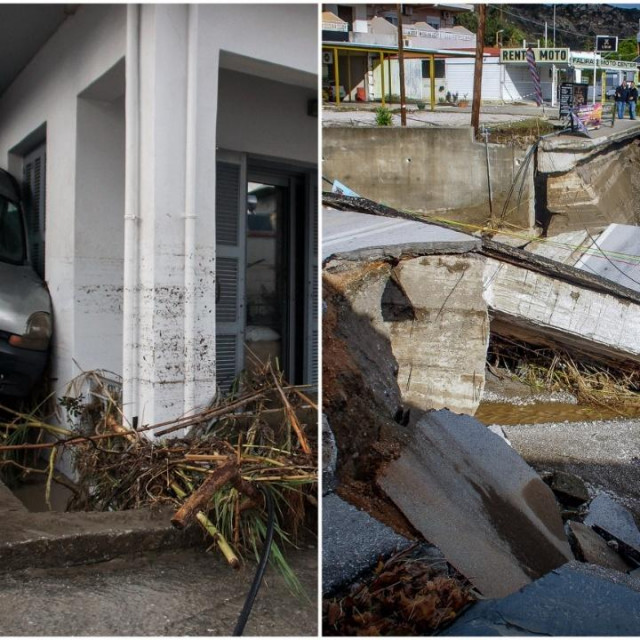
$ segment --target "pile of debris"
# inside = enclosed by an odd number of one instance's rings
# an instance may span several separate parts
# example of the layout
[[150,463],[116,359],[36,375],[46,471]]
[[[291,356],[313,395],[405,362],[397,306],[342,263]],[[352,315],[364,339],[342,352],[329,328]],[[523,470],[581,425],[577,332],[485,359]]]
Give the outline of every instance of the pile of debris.
[[[346,595],[325,599],[323,605],[324,634],[344,636],[359,635],[375,636],[390,635],[400,636],[417,635],[430,635],[452,622],[475,598],[468,582],[449,567],[450,576],[444,562],[436,562],[422,551],[424,545],[416,545],[391,557],[385,562],[379,561],[370,578],[354,584],[348,591]],[[445,565],[444,573],[441,565]]]
[[567,393],[572,395],[579,404],[613,408],[619,416],[636,417],[640,410],[640,372],[637,367],[628,363],[606,364],[586,358],[578,358],[573,354],[560,348],[534,344],[493,334],[488,347],[487,364],[490,373],[501,379],[508,378],[521,382],[536,391],[551,393]]
[[[37,417],[37,412],[27,414],[6,409],[13,417],[0,426],[0,470],[11,466],[24,474],[38,472],[47,474],[46,492],[50,493],[51,481],[61,482],[74,492],[68,510],[116,511],[168,504],[176,508],[171,524],[181,529],[198,521],[233,568],[239,567],[242,555],[248,553],[258,556],[267,532],[267,493],[274,504],[275,536],[270,558],[295,590],[297,583],[284,558],[282,546],[296,543],[311,509],[316,507],[317,462],[316,443],[317,406],[302,387],[287,384],[269,364],[262,371],[245,381],[240,391],[219,399],[198,413],[160,424],[144,426],[136,430],[124,426],[118,400],[94,373],[84,374],[93,378],[92,402],[86,403],[70,396],[61,400],[68,413],[82,427],[71,429],[48,424]],[[72,450],[77,479],[71,482],[55,471],[55,463],[62,453]],[[32,457],[45,451],[49,453],[48,466],[43,471]],[[158,440],[148,437],[150,431],[157,437],[179,432],[186,435]]]

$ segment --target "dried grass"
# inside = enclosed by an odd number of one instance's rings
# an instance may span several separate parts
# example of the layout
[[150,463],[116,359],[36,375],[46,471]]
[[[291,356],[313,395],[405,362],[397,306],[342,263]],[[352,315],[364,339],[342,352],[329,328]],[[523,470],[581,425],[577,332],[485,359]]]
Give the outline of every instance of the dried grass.
[[524,342],[496,336],[492,336],[489,352],[489,361],[492,366],[508,371],[514,378],[537,390],[569,392],[575,396],[581,404],[607,407],[616,409],[623,415],[635,416],[640,408],[640,371],[637,367],[605,365],[586,359],[578,359],[568,351],[546,347],[534,347]]

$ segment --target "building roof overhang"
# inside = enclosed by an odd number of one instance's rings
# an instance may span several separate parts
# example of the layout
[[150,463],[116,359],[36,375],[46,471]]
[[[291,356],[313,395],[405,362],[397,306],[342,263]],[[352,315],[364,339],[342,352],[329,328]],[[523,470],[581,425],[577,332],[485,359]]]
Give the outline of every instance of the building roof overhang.
[[[398,46],[344,42],[322,42],[322,48],[327,50],[350,51],[365,53],[387,53],[391,55],[398,55]],[[404,54],[413,57],[421,57],[434,55],[440,57],[456,57],[467,58],[475,56],[475,51],[467,50],[461,50],[422,48],[416,48],[408,46],[403,48]]]

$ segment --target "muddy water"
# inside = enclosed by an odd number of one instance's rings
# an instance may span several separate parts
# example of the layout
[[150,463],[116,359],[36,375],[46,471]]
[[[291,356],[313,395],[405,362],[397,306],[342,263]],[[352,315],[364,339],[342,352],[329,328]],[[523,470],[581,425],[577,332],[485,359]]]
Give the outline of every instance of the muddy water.
[[[46,478],[44,474],[37,474],[24,483],[12,490],[14,494],[25,506],[31,512],[40,512],[49,511],[49,507],[46,502],[45,496],[46,492]],[[56,511],[64,512],[68,501],[72,495],[71,491],[65,487],[52,481],[50,498],[51,510]]]
[[475,415],[477,419],[485,424],[515,425],[522,424],[536,424],[554,422],[572,422],[602,420],[607,420],[625,417],[640,418],[640,409],[626,409],[624,413],[611,408],[553,402],[519,406],[507,403],[481,403]]

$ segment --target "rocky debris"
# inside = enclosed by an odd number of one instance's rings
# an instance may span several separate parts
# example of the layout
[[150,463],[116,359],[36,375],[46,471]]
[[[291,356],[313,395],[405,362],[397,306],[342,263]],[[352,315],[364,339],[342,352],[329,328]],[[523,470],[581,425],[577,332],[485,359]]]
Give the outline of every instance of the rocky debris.
[[[482,397],[482,403],[506,403],[517,406],[527,406],[542,403],[577,404],[577,397],[565,391],[553,391],[537,392],[530,386],[517,379],[513,372],[506,369],[488,365],[485,374],[485,386]],[[490,353],[494,351],[496,338],[492,335],[489,349]]]
[[362,511],[347,503],[334,494],[323,497],[323,524],[322,528],[323,544],[323,592],[328,595],[343,586],[351,584],[357,577],[375,565],[379,558],[385,558],[397,551],[408,547],[413,543]]
[[640,556],[640,532],[631,513],[625,508],[606,494],[602,493],[594,498],[589,507],[589,513],[584,521],[585,524],[597,529],[600,534],[610,534],[611,538],[615,538],[618,543],[629,547]]
[[560,421],[533,424],[503,425],[504,430],[518,453],[537,469],[555,469],[572,473],[583,479],[589,486],[605,489],[634,513],[640,514],[640,466],[633,463],[633,456],[637,454],[640,423],[637,419],[618,419],[611,420],[584,420],[566,422]]
[[575,562],[570,562],[509,596],[499,600],[488,600],[474,605],[442,635],[461,636],[503,636],[526,635],[579,636],[637,636],[640,630],[640,595],[637,582],[618,572]]
[[578,522],[569,521],[567,524],[569,532],[569,537],[577,559],[583,562],[594,564],[623,572],[627,571],[629,567],[620,556],[607,544],[603,538],[596,533],[588,526]]
[[419,421],[397,459],[388,464],[384,475],[378,481],[381,487],[425,538],[439,547],[453,566],[470,579],[476,588],[486,597],[500,597],[511,593],[571,559],[572,555],[553,494],[529,465],[499,437],[473,418],[442,410],[428,413]]
[[492,391],[485,386],[485,390],[482,397],[482,402],[487,403],[508,403],[517,406],[529,406],[541,403],[577,404],[577,400],[575,396],[567,392],[534,393],[530,390],[527,394],[526,392],[521,395],[509,395]]
[[576,507],[588,501],[590,497],[584,481],[576,475],[561,471],[554,471],[547,483],[558,498],[563,504],[572,507]]
[[322,413],[322,491],[324,496],[333,491],[337,486],[336,474],[338,454],[337,445],[326,414]]

